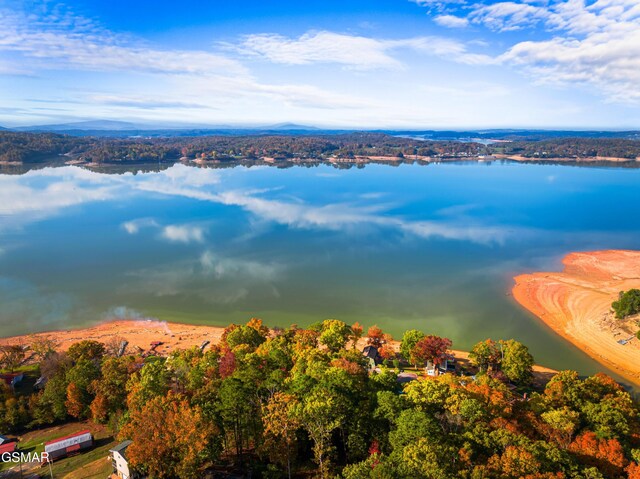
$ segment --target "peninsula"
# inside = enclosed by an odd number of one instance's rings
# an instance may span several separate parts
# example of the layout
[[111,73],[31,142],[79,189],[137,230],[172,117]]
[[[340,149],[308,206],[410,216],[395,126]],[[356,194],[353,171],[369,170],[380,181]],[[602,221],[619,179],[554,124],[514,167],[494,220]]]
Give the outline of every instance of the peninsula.
[[635,384],[640,384],[640,342],[635,336],[638,329],[637,318],[616,319],[611,309],[612,302],[616,300],[620,292],[640,287],[640,251],[616,250],[571,253],[563,259],[564,272],[541,272],[516,276],[512,295],[520,304],[537,316],[557,333],[578,347],[594,359],[617,372]]

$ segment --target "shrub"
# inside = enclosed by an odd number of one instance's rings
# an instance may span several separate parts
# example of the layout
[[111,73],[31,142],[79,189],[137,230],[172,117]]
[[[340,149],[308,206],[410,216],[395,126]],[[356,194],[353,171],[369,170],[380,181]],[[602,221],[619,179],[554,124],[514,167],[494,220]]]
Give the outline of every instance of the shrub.
[[612,307],[615,313],[617,319],[622,319],[640,313],[640,289],[632,289],[625,292],[620,292],[618,300],[612,303]]

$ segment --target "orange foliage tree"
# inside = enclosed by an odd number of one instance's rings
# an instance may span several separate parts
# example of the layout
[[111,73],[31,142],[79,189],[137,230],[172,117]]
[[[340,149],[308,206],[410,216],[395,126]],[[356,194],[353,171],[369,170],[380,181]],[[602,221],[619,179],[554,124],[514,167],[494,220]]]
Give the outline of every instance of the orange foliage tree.
[[569,446],[569,450],[577,456],[582,462],[599,468],[608,477],[620,476],[628,462],[624,455],[624,451],[618,440],[614,439],[598,439],[595,433],[591,431],[586,431],[579,435]]
[[151,477],[159,479],[177,477],[188,479],[200,477],[201,468],[210,460],[215,458],[214,438],[218,431],[215,425],[206,420],[200,408],[191,406],[187,400],[170,393],[166,396],[159,396],[152,399],[139,410],[132,410],[128,421],[121,431],[119,437],[134,441],[127,450],[127,456],[131,465]]

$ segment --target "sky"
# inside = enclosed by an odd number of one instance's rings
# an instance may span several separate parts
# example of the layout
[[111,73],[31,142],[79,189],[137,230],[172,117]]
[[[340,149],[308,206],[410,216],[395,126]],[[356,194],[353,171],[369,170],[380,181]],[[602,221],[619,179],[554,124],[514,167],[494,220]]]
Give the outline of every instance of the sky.
[[640,2],[636,0],[522,0],[504,1],[470,0],[270,0],[220,1],[182,0],[40,1],[0,0],[0,125],[8,127],[102,119],[130,121],[161,126],[220,125],[251,126],[297,123],[322,127],[430,129],[463,128],[513,128],[640,129]]

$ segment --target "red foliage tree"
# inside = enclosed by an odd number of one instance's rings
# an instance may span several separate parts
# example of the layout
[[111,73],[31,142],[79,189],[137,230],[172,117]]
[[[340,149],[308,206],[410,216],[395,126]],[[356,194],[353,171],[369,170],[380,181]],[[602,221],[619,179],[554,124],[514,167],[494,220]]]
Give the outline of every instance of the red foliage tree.
[[620,443],[615,439],[598,439],[594,432],[590,431],[586,431],[577,437],[569,446],[569,450],[579,458],[582,462],[596,467],[608,477],[620,476],[628,462],[624,455],[624,451]]
[[420,363],[424,364],[430,361],[437,365],[439,365],[442,361],[442,357],[452,345],[451,339],[443,338],[429,334],[417,342],[411,352],[412,362],[414,359],[416,364]]
[[383,343],[384,343],[386,338],[384,332],[378,326],[374,325],[369,328],[367,334],[367,343],[376,347],[376,348],[380,348]]
[[225,378],[232,375],[236,368],[236,361],[235,354],[227,346],[222,352],[219,363],[219,373],[221,378]]

